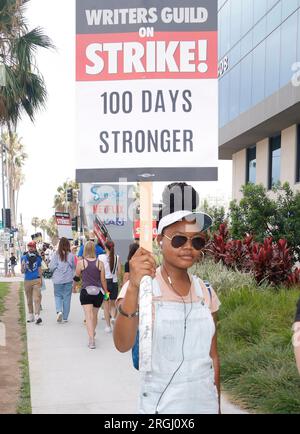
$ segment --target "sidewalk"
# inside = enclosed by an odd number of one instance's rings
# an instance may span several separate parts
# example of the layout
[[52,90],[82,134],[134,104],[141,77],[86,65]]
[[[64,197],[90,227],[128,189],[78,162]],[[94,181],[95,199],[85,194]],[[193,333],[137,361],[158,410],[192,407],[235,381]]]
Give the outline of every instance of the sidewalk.
[[[27,325],[32,405],[33,414],[90,414],[94,413],[103,414],[137,414],[137,400],[139,389],[139,373],[133,368],[131,360],[131,353],[121,354],[115,350],[112,335],[104,332],[105,321],[101,319],[101,312],[97,332],[97,350],[88,350],[87,345],[88,339],[83,320],[83,314],[78,294],[73,295],[70,319],[68,324],[57,324],[55,310],[52,284],[51,280],[46,280],[47,290],[43,292],[42,311],[43,324],[39,326],[32,324]],[[225,402],[223,406],[223,413],[242,413],[239,409]]]

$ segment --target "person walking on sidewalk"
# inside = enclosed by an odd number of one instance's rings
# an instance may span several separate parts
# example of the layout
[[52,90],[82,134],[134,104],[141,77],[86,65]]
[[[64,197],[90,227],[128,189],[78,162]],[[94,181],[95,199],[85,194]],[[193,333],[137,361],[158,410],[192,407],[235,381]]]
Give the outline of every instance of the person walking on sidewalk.
[[[93,242],[95,246],[97,258],[100,255],[106,253],[100,245],[93,231],[91,231],[89,235],[89,241],[91,241]],[[77,256],[78,256],[78,259],[82,259],[84,256],[84,250],[85,244],[84,244],[80,246]]]
[[105,300],[103,305],[105,318],[107,325],[105,329],[105,333],[110,333],[112,330],[110,326],[114,324],[117,312],[115,302],[118,296],[118,278],[121,273],[121,264],[119,256],[115,254],[115,247],[114,243],[110,241],[105,244],[105,254],[99,255],[98,259],[103,263],[105,270],[105,276],[107,284],[107,288],[110,294],[109,300]]
[[58,250],[53,256],[49,266],[50,272],[53,272],[52,278],[54,286],[54,290],[57,318],[57,323],[67,322],[69,317],[71,303],[73,279],[75,271],[75,260],[74,256],[71,252],[69,239],[61,238],[59,243]]
[[17,276],[15,274],[15,268],[17,264],[17,260],[16,256],[12,253],[10,259],[11,272],[13,277]]
[[96,256],[96,251],[94,242],[90,241],[85,244],[83,255],[83,259],[79,260],[76,269],[73,286],[73,292],[76,292],[76,282],[80,282],[80,276],[82,279],[82,288],[80,294],[80,301],[85,313],[86,323],[89,339],[89,343],[88,345],[90,349],[96,349],[95,341],[96,329],[98,321],[98,313],[104,299],[104,295],[108,293],[106,283],[104,265]]
[[114,329],[114,340],[118,351],[125,352],[134,347],[137,335],[139,310],[138,303],[139,286],[142,278],[146,275],[153,277],[153,313],[152,368],[151,372],[143,373],[139,405],[140,414],[216,414],[220,412],[220,372],[216,332],[216,313],[220,304],[215,292],[196,276],[189,275],[188,271],[199,259],[205,244],[205,231],[211,226],[212,220],[208,215],[201,213],[193,213],[187,210],[180,210],[167,215],[161,219],[158,228],[158,242],[162,251],[163,261],[162,266],[157,269],[154,257],[151,253],[142,248],[137,251],[130,262],[130,279],[119,295],[118,314]]
[[41,265],[42,261],[36,250],[36,243],[32,241],[28,243],[28,251],[24,253],[21,259],[21,271],[24,275],[24,285],[28,308],[29,316],[27,322],[34,322],[38,325],[42,323],[42,320],[40,316],[41,304],[41,300],[42,272]]

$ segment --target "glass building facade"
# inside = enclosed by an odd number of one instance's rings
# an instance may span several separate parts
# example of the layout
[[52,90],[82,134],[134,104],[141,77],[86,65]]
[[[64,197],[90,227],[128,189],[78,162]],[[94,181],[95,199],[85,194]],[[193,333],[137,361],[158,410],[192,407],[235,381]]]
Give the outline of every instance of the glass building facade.
[[247,157],[246,176],[246,183],[251,183],[255,184],[256,182],[256,146],[252,147],[247,149]]
[[294,73],[292,68],[295,63],[300,62],[300,0],[219,0],[219,59],[222,65],[226,65],[220,73],[219,81],[220,99],[220,127],[222,128],[242,114],[287,85],[291,80]]

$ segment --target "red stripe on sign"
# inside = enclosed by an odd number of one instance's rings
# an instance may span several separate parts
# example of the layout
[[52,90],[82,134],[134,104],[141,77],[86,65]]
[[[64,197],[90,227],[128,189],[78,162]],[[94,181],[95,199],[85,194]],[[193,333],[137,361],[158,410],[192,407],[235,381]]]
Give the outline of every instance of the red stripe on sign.
[[152,38],[143,38],[135,33],[119,34],[77,35],[77,44],[76,81],[134,80],[139,79],[217,79],[217,32],[179,32],[173,33],[159,32]]

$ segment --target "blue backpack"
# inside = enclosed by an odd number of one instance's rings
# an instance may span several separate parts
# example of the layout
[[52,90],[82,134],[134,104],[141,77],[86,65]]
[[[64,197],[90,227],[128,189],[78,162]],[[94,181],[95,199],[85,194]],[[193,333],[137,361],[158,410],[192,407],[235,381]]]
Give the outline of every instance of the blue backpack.
[[[135,342],[133,347],[132,348],[132,359],[133,365],[136,370],[139,370],[139,330],[137,330],[137,332]],[[210,284],[208,281],[204,281],[204,283],[209,293],[211,301],[212,301],[212,289]]]

